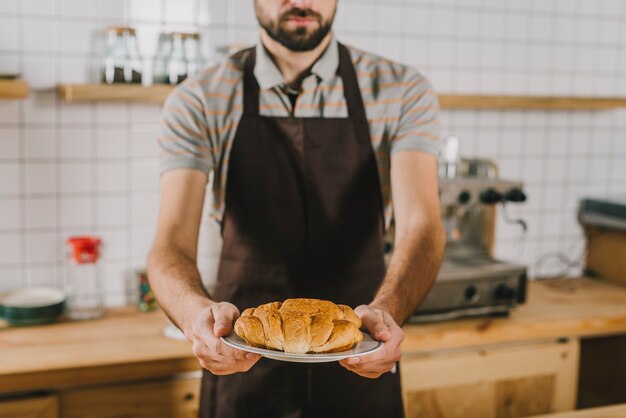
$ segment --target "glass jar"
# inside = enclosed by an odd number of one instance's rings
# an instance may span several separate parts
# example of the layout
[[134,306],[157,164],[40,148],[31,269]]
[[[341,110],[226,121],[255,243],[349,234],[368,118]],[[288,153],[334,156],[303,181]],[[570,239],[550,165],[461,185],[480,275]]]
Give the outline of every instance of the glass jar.
[[199,33],[189,33],[185,35],[184,42],[185,52],[187,59],[187,76],[192,76],[198,73],[205,65],[205,61],[201,53],[200,48],[200,37]]
[[169,84],[178,84],[185,80],[186,78],[195,74],[206,64],[200,50],[200,35],[197,33],[171,32],[172,46],[167,62]]
[[109,27],[106,31],[106,38],[105,42],[106,46],[102,69],[102,81],[107,84],[118,83],[142,83],[142,61],[138,49],[135,29],[128,27]]
[[185,33],[175,32],[171,33],[172,41],[172,48],[167,61],[168,79],[170,84],[177,84],[185,80],[188,74],[187,73],[188,62],[184,44],[186,35]]
[[169,84],[168,68],[167,67],[169,56],[172,50],[172,35],[168,33],[161,33],[159,36],[158,46],[153,63],[153,84]]
[[97,262],[100,255],[101,238],[89,236],[75,236],[67,239],[68,257],[66,266],[65,283],[67,314],[70,319],[80,320],[101,318],[103,314],[103,308],[102,291]]

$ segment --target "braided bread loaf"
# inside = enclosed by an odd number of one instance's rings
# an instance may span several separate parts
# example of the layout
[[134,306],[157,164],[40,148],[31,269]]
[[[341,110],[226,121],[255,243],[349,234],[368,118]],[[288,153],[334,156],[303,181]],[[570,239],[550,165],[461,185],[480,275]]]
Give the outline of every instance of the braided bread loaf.
[[329,301],[314,299],[298,298],[288,299],[283,302],[273,302],[246,309],[237,320],[234,327],[236,333],[250,345],[292,353],[327,353],[348,350],[364,339],[360,330],[361,320],[349,306],[343,305],[337,305]]

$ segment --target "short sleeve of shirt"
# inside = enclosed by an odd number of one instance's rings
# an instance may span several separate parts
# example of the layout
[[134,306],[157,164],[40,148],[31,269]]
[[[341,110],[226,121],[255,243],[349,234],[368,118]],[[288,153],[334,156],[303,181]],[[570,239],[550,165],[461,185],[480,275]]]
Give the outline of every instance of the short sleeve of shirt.
[[412,150],[425,152],[437,156],[441,145],[441,129],[438,118],[439,112],[439,104],[431,84],[415,70],[409,69],[406,83],[408,87],[404,89],[400,117],[396,134],[391,140],[391,153],[402,150]]
[[165,103],[162,112],[158,141],[160,148],[160,173],[175,169],[198,169],[208,174],[215,166],[215,139],[210,137],[204,110],[205,108],[202,96],[202,91],[196,80],[188,80],[181,84],[170,94]]

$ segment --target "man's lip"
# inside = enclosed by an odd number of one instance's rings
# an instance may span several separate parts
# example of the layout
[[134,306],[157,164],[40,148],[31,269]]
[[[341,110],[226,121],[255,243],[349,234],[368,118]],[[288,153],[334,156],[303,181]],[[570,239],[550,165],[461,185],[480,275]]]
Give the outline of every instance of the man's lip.
[[289,21],[302,24],[303,23],[308,23],[313,22],[316,20],[314,18],[306,17],[291,17],[287,19]]

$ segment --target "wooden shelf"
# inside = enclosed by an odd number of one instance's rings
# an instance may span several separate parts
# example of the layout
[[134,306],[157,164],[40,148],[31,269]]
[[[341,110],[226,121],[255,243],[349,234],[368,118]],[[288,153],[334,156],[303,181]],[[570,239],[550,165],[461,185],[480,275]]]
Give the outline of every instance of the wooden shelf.
[[[442,109],[482,109],[505,110],[604,110],[618,108],[626,108],[626,98],[580,97],[526,96],[467,95],[456,94],[440,94],[439,98]],[[66,102],[109,101],[118,101],[123,100],[143,102],[162,103],[174,87],[169,85],[156,85],[147,87],[139,85],[116,84],[112,85],[100,84],[65,84],[58,87],[60,97]]]
[[115,84],[111,85],[103,84],[63,84],[58,87],[58,93],[62,100],[66,102],[82,102],[105,101],[129,101],[159,103],[163,103],[174,87],[169,85],[155,85],[147,87],[142,85],[122,84]]
[[29,86],[26,82],[19,80],[0,80],[0,99],[15,99],[24,98],[28,97],[29,91]]
[[482,109],[505,110],[603,110],[626,107],[626,98],[582,97],[535,96],[507,96],[440,94],[439,98],[442,109]]

